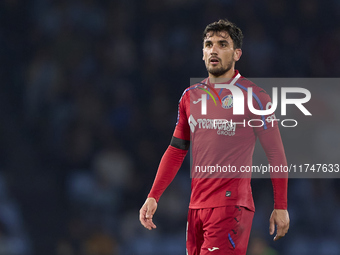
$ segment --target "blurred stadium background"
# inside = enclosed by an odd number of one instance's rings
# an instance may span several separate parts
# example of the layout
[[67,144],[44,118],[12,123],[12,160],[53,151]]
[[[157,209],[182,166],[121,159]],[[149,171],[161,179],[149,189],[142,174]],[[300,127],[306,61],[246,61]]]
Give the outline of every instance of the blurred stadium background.
[[[151,186],[160,159],[170,140],[176,120],[177,103],[184,88],[189,85],[190,77],[205,77],[206,71],[201,56],[201,34],[207,24],[226,17],[240,26],[245,36],[242,57],[236,68],[246,77],[340,77],[340,4],[339,0],[258,0],[216,0],[206,1],[184,0],[115,0],[0,0],[0,53],[1,57],[0,118],[0,255],[151,255],[184,254],[186,217],[190,191],[189,162],[185,161],[178,175],[161,199],[155,220],[158,227],[156,231],[146,231],[138,222],[138,212]],[[271,180],[255,179],[252,183],[257,212],[254,221],[248,255],[340,255],[340,182],[336,179],[290,179],[289,194],[289,210],[291,217],[291,228],[287,236],[274,244],[268,233],[268,220],[273,206]],[[289,162],[340,163],[339,102],[340,88],[319,84],[326,89],[314,88],[312,118],[302,120],[301,127],[290,133],[282,132]],[[253,162],[265,161],[264,155],[257,151]]]

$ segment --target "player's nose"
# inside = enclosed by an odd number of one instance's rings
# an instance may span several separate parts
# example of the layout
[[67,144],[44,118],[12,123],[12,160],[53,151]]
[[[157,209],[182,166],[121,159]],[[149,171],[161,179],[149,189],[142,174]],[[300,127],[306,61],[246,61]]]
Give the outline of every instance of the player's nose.
[[213,55],[217,55],[218,53],[217,48],[218,47],[214,44],[211,48],[210,54]]

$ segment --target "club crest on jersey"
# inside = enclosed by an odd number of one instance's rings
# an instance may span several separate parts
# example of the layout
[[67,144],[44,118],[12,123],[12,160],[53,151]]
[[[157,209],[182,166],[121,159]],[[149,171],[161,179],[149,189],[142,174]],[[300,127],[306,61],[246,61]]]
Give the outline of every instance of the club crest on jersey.
[[228,95],[224,97],[223,96],[222,103],[222,107],[225,109],[229,109],[233,107],[233,97],[232,95]]

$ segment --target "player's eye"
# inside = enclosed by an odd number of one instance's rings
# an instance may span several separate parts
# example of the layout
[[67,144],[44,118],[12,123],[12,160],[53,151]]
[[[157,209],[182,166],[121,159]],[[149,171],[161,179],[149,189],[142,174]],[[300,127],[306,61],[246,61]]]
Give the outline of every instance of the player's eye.
[[208,42],[205,44],[205,47],[211,47],[212,45],[212,43]]
[[227,44],[225,43],[221,43],[222,48],[223,47],[227,47]]

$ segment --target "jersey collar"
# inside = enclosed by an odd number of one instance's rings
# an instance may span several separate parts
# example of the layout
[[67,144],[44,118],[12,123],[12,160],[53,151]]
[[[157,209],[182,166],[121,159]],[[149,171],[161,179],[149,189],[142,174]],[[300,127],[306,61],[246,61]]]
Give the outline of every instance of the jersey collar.
[[[241,75],[238,70],[235,69],[235,73],[233,77],[226,82],[222,82],[226,84],[234,85],[241,76]],[[205,78],[207,79],[203,82],[208,85],[212,85],[216,83],[210,83],[210,82],[209,78]]]

